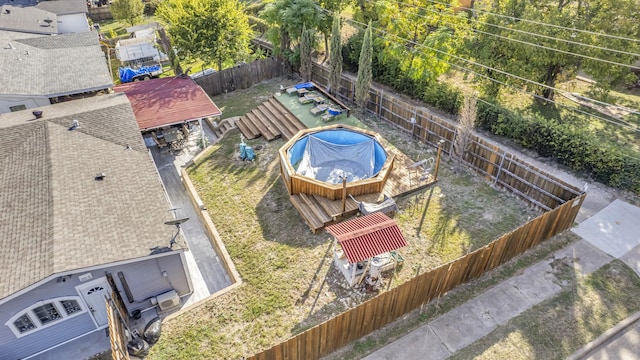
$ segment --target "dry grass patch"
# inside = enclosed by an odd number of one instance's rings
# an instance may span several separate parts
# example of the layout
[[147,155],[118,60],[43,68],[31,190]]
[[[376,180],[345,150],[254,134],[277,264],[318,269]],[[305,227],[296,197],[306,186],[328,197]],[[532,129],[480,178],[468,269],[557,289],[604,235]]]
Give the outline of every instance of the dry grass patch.
[[[261,139],[249,141],[250,146],[263,145],[257,152],[257,161],[249,163],[237,160],[237,146],[241,136],[235,130],[214,146],[203,160],[188,171],[216,226],[243,280],[242,286],[167,322],[160,342],[153,347],[149,359],[235,359],[250,355],[288,338],[360,303],[376,294],[350,289],[342,276],[332,265],[331,238],[325,231],[312,234],[291,204],[279,174],[277,150],[285,141],[279,140],[268,143]],[[419,194],[397,200],[402,211],[396,218],[410,246],[400,250],[406,260],[403,268],[386,278],[386,285],[395,286],[415,276],[416,272],[423,272],[483,246],[506,231],[512,230],[537,214],[514,197],[495,190],[463,168],[445,161],[442,166],[438,185]],[[427,149],[384,123],[367,120],[366,125],[378,132],[392,144],[415,158],[427,154]],[[245,93],[250,99],[262,96]],[[215,99],[222,106],[232,106]],[[242,101],[234,99],[238,107]]]

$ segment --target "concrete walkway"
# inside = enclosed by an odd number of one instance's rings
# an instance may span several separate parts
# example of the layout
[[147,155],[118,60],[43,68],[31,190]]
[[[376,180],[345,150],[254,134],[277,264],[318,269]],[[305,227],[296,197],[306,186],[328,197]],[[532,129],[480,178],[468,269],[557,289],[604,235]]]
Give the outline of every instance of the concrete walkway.
[[[534,306],[558,294],[562,289],[562,282],[554,275],[554,268],[560,261],[574,268],[576,276],[586,276],[618,257],[640,274],[640,208],[617,200],[584,221],[572,231],[585,238],[555,253],[552,258],[537,263],[526,269],[521,275],[508,279],[462,305],[448,312],[366,357],[367,360],[395,359],[422,359],[437,360],[446,358],[492,332],[495,328]],[[587,359],[637,359],[640,352],[640,325],[635,323],[630,328],[618,334],[589,352]]]
[[[190,218],[180,226],[189,249],[185,254],[189,270],[194,287],[194,292],[185,302],[185,306],[192,304],[230,285],[231,280],[221,260],[213,247],[180,178],[179,169],[192,158],[193,154],[186,149],[179,154],[172,154],[168,148],[161,149],[154,145],[150,150],[170,201],[175,211],[175,218]],[[190,142],[194,142],[199,138],[200,129],[195,128],[189,138]],[[205,124],[205,134],[209,141],[216,141],[215,136]]]

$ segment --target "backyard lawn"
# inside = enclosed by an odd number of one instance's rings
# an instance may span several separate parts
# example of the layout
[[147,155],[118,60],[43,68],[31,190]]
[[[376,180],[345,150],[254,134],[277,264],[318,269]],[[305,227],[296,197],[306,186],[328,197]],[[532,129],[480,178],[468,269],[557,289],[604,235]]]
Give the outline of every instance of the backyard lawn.
[[[285,143],[282,139],[267,143],[261,138],[247,142],[253,146],[261,145],[255,162],[244,162],[237,160],[240,133],[236,129],[210,148],[202,160],[188,171],[216,226],[243,281],[242,286],[204,303],[165,323],[161,340],[152,349],[148,359],[228,359],[251,355],[315,325],[375,295],[364,291],[351,289],[342,276],[332,265],[332,238],[324,230],[313,235],[291,204],[279,174],[277,149]],[[442,164],[438,184],[420,193],[396,200],[401,210],[395,217],[410,245],[399,250],[405,259],[403,267],[385,278],[385,286],[395,286],[415,276],[417,272],[424,272],[483,246],[505,232],[512,230],[539,214],[514,197],[494,189],[466,169],[445,158]],[[240,91],[213,99],[226,116],[239,115],[261,103],[262,99],[277,91],[278,82],[261,84],[253,89]],[[414,159],[425,156],[431,151],[396,129],[372,119],[364,119],[364,124]]]

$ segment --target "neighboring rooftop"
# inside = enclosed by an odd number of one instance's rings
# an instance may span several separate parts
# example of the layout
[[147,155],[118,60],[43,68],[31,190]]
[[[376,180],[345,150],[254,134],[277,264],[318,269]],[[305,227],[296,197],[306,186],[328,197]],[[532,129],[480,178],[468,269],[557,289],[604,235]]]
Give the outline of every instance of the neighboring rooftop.
[[398,249],[407,246],[406,241],[395,220],[392,219],[380,212],[377,212],[329,226],[325,229],[337,239],[350,263],[356,263],[378,255]]
[[[45,278],[62,272],[142,257],[150,254],[150,248],[168,246],[175,227],[163,224],[172,219],[160,179],[139,132],[129,101],[123,94],[111,94],[41,107],[43,117],[35,120],[31,110],[2,114],[0,121],[0,191],[0,277],[0,300]],[[72,130],[73,120],[78,120],[80,127]],[[96,174],[105,173],[104,180],[96,180]]]
[[10,5],[0,5],[0,30],[4,30],[49,35],[58,33],[58,23],[57,14],[34,7],[22,7]]
[[0,95],[17,95],[55,97],[99,90],[110,88],[113,84],[106,61],[105,56],[100,47],[97,33],[93,31],[52,36],[28,36],[24,34],[5,31],[0,36]]
[[25,8],[28,7],[32,7],[51,12],[58,15],[63,15],[81,13],[87,13],[88,11],[86,0],[44,0],[40,1],[34,0],[0,0],[0,6],[4,5],[8,5]]
[[144,30],[150,29],[157,30],[161,28],[161,26],[156,22],[149,22],[151,23],[142,24],[126,28],[126,31],[131,34],[139,31]]
[[213,117],[221,115],[221,111],[210,99],[201,87],[188,77],[172,77],[122,84],[114,87],[114,92],[124,92],[131,102],[140,130],[150,130],[161,127],[207,117]]

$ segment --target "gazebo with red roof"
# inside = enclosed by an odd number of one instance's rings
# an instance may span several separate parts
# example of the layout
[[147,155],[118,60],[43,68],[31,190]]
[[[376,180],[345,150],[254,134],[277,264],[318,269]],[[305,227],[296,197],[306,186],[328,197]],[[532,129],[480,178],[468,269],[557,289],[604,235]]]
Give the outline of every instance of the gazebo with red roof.
[[114,87],[114,92],[122,92],[126,94],[130,102],[139,127],[141,131],[150,131],[156,129],[203,119],[216,117],[221,115],[221,111],[211,100],[202,88],[189,77],[177,76],[122,84]]
[[370,272],[372,276],[376,276],[381,272],[394,268],[397,264],[399,255],[395,254],[395,250],[407,246],[406,241],[395,220],[380,212],[371,214],[329,226],[325,229],[335,238],[334,255],[334,263],[344,274],[351,286],[358,284],[365,275],[370,266],[376,267],[376,273]]

